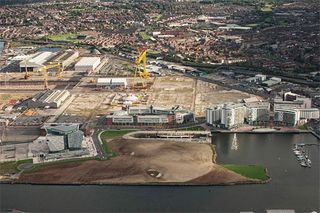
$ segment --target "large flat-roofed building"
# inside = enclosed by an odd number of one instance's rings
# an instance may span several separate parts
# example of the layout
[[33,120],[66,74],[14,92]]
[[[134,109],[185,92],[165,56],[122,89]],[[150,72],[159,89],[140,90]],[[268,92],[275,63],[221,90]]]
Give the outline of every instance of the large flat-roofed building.
[[127,82],[126,78],[98,78],[97,81],[96,86],[100,88],[107,88],[109,89],[116,88],[120,87],[127,88]]
[[55,62],[57,61],[61,63],[63,69],[64,69],[70,65],[72,63],[79,57],[79,53],[78,51],[70,50],[65,50],[67,51],[62,51],[57,54],[51,58],[48,62]]
[[91,72],[95,70],[99,65],[101,61],[100,58],[101,57],[82,57],[75,65],[75,71],[84,72]]
[[107,125],[170,125],[187,123],[191,122],[195,122],[195,117],[193,113],[187,110],[181,109],[177,107],[170,108],[158,107],[154,107],[152,106],[148,107],[142,106],[144,107],[130,107],[125,111],[120,111],[116,112],[112,115],[106,116],[107,121]]
[[36,71],[40,68],[44,66],[50,59],[54,57],[56,53],[50,52],[38,52],[36,53],[30,57],[26,57],[28,58],[20,62],[20,70],[21,72],[25,72],[25,70],[32,72],[32,71]]
[[35,95],[28,103],[28,107],[31,108],[42,108],[46,107],[53,108],[58,108],[69,98],[70,94],[70,92],[66,90],[49,90],[41,92],[40,92]]

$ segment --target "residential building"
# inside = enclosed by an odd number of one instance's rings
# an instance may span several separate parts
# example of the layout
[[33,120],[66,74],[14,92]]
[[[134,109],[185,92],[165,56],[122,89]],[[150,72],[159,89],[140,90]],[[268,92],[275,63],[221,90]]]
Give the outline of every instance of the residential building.
[[296,126],[298,123],[300,119],[300,111],[296,109],[276,109],[274,113],[274,122],[276,125],[287,126]]

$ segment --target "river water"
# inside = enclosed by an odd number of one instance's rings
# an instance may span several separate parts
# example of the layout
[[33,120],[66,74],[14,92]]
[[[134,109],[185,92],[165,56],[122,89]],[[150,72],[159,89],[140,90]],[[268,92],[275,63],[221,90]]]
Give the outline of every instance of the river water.
[[[101,186],[97,185],[75,186],[44,185],[4,184],[0,185],[1,189],[1,208],[12,208],[24,211],[129,211],[187,211],[234,212],[247,211],[264,212],[268,209],[294,209],[298,212],[309,212],[319,210],[319,146],[314,145],[308,147],[312,162],[312,168],[301,168],[291,150],[293,143],[308,143],[319,144],[318,140],[310,134],[238,134],[235,140],[233,134],[219,134],[213,136],[213,143],[216,144],[218,155],[217,161],[220,163],[259,164],[267,167],[272,180],[270,183],[258,185],[216,186]],[[238,150],[234,150],[234,145],[236,140]]]

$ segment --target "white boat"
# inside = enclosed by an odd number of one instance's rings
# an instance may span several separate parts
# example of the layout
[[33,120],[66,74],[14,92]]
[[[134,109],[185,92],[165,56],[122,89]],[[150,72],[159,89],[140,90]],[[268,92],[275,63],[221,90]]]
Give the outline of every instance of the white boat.
[[310,169],[312,164],[310,157],[310,154],[309,153],[309,158],[307,160],[307,164]]
[[294,154],[297,155],[301,155],[302,153],[303,152],[296,150],[298,151],[294,151]]
[[299,164],[303,167],[307,167],[307,163],[306,165],[305,161],[303,161]]

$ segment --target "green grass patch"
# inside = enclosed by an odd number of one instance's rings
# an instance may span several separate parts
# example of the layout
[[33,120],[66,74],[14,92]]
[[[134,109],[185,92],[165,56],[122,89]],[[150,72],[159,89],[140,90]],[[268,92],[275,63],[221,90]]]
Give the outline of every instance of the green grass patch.
[[298,129],[303,130],[307,130],[308,128],[307,129],[307,124],[302,124],[304,125],[300,125],[299,124]]
[[27,160],[13,161],[0,163],[0,174],[2,175],[8,173],[15,173],[19,172],[18,166],[25,163],[33,163],[32,159],[25,159]]
[[145,32],[139,32],[139,34],[142,38],[144,40],[149,40],[150,38],[150,36]]
[[273,11],[272,8],[273,5],[269,4],[267,4],[265,5],[259,9],[263,12],[272,12]]
[[161,19],[162,15],[160,14],[155,17],[155,21],[159,21]]
[[108,143],[108,140],[115,139],[115,138],[119,138],[128,133],[135,131],[136,130],[108,130],[101,133],[100,138],[102,141],[102,147],[104,151],[106,156],[107,156],[107,159],[109,159],[116,156],[117,154],[114,152],[113,152]]
[[268,176],[266,175],[265,168],[261,166],[257,165],[246,165],[228,164],[221,165],[222,166],[243,176],[254,179],[258,179],[264,181],[268,180]]
[[52,35],[48,36],[48,39],[55,41],[61,41],[76,42],[78,41],[78,34],[72,33],[64,33],[60,34]]

